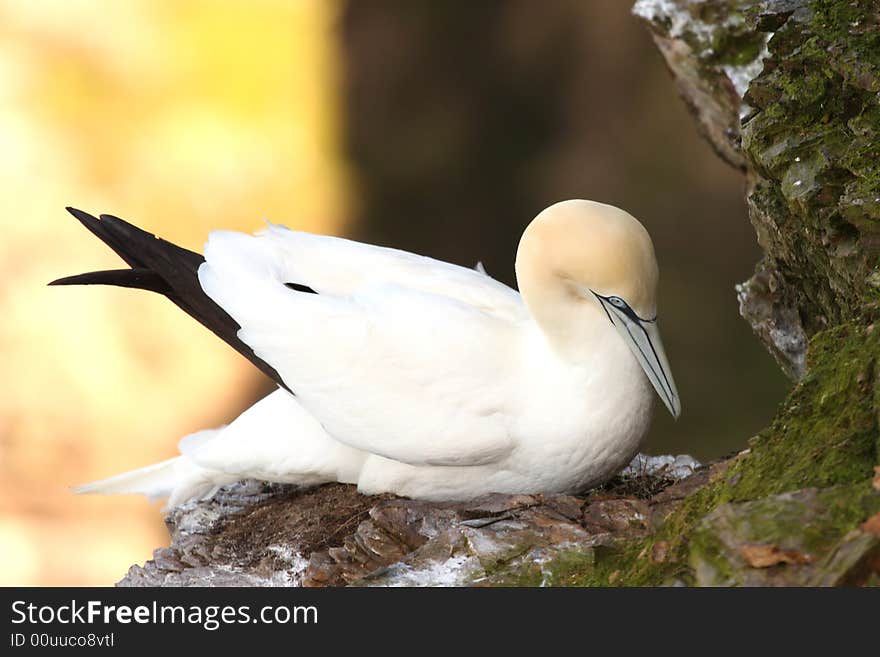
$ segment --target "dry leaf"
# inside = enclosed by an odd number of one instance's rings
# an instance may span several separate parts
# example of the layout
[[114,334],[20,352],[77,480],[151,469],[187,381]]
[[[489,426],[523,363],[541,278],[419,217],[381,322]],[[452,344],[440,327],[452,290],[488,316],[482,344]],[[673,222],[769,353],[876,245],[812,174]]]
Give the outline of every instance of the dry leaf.
[[860,527],[864,532],[876,535],[880,535],[880,511],[866,520]]
[[874,466],[874,476],[872,484],[875,490],[880,490],[880,465],[876,465],[878,466]]
[[617,580],[620,575],[620,570],[616,570],[609,574],[608,579],[608,584],[612,584]]
[[782,550],[777,545],[771,544],[747,544],[740,547],[740,553],[750,566],[756,568],[765,568],[783,563],[792,564],[801,564],[813,562],[813,557],[795,550]]
[[669,544],[665,541],[659,541],[653,545],[651,552],[651,561],[654,563],[662,563],[666,560]]

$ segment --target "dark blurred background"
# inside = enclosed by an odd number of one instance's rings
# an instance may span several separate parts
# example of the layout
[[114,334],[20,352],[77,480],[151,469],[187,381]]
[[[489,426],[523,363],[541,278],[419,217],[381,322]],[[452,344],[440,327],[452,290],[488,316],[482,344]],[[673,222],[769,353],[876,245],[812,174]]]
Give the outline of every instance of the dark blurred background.
[[157,507],[137,496],[74,497],[67,487],[171,457],[182,435],[230,421],[268,388],[256,369],[164,299],[127,289],[46,288],[46,281],[78,272],[118,267],[118,259],[63,212],[66,204],[121,216],[190,249],[200,250],[210,229],[259,230],[264,218],[296,228],[363,239],[471,266],[482,260],[490,274],[512,285],[515,251],[522,229],[544,206],[577,196],[619,205],[639,218],[652,233],[661,268],[660,321],[667,350],[683,400],[683,415],[675,423],[659,404],[646,452],[688,452],[704,460],[738,449],[769,420],[788,385],[738,314],[733,285],[749,276],[759,254],[742,199],[742,180],[701,141],[646,31],[623,0],[300,0],[296,1],[73,0],[62,3],[0,3],[0,225],[0,361],[4,366],[0,389],[0,584],[110,584],[168,538]]
[[580,1],[484,0],[473,2],[349,1],[340,24],[344,56],[345,144],[356,177],[359,208],[352,232],[359,239],[395,246],[469,266],[481,260],[491,275],[514,285],[513,260],[521,230],[542,208],[565,198],[586,198],[621,206],[643,222],[653,237],[661,268],[660,319],[664,340],[683,401],[683,416],[675,423],[660,405],[646,449],[652,452],[687,452],[705,460],[738,448],[767,422],[788,383],[738,315],[733,285],[749,276],[760,253],[743,203],[743,176],[720,161],[698,135],[647,31],[630,13],[630,3],[617,0]]

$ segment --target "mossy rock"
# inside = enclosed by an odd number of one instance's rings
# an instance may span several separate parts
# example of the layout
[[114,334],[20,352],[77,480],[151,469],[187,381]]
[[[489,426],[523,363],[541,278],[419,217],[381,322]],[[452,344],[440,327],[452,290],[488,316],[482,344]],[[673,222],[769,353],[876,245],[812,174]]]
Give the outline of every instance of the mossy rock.
[[[880,344],[874,325],[880,306],[880,18],[875,0],[714,0],[707,2],[641,0],[636,12],[648,20],[674,75],[686,70],[701,77],[689,87],[699,86],[730,107],[728,82],[737,83],[729,66],[760,62],[741,100],[748,109],[736,126],[738,159],[725,157],[746,171],[748,211],[765,256],[752,279],[738,288],[741,312],[796,385],[771,424],[706,485],[669,513],[650,536],[621,545],[568,577],[579,583],[652,584],[671,582],[706,584],[838,584],[872,582],[871,568],[879,570],[876,535],[861,527],[880,507],[874,468],[880,460],[879,393],[876,370]],[[722,122],[707,130],[699,96],[685,96],[706,135],[733,130]],[[684,42],[692,64],[670,61],[667,40]],[[662,545],[663,561],[647,558]],[[755,43],[767,44],[753,61]],[[611,583],[607,572],[618,573]]]
[[864,575],[862,568],[880,554],[880,536],[858,530],[864,518],[880,510],[880,497],[862,483],[821,489],[813,488],[766,497],[750,502],[722,504],[698,523],[691,538],[690,561],[697,584],[712,586],[745,585],[749,586],[838,584],[857,583]]
[[[875,483],[875,466],[880,460],[878,436],[878,385],[873,365],[880,354],[880,331],[847,324],[816,335],[810,346],[810,370],[784,403],[774,423],[750,441],[749,449],[713,468],[708,482],[656,521],[656,529],[647,536],[594,549],[566,552],[508,581],[523,584],[592,585],[735,584],[801,585],[860,582],[869,576],[880,545],[878,537],[859,529],[870,517],[880,511],[880,494]],[[751,566],[741,551],[750,547],[779,550],[781,560],[771,567]]]
[[742,147],[750,168],[749,204],[760,242],[786,290],[783,295],[798,311],[808,336],[843,321],[870,319],[876,312],[876,281],[880,250],[880,23],[874,0],[817,0],[788,4],[799,8],[770,37],[763,71],[751,84],[745,99],[755,110],[743,122]]

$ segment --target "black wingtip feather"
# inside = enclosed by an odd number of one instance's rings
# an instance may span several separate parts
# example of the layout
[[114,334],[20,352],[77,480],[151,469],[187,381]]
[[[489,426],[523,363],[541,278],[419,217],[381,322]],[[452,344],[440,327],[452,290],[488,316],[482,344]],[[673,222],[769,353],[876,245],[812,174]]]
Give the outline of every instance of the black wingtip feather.
[[67,207],[67,211],[124,260],[132,269],[92,272],[54,280],[49,285],[79,285],[100,284],[145,289],[161,293],[243,355],[268,376],[285,389],[290,390],[273,367],[255,355],[252,349],[236,336],[241,326],[202,291],[198,278],[198,269],[204,261],[203,256],[157,237],[113,215],[103,214],[98,218],[77,208]]
[[77,208],[70,206],[66,206],[66,210],[76,218],[82,221],[84,218],[97,220],[97,218]]
[[109,230],[122,237],[128,237],[137,236],[149,239],[160,240],[155,235],[143,230],[132,224],[116,216],[108,214],[101,214],[99,217],[101,224]]
[[91,231],[93,226],[99,223],[99,219],[96,217],[86,212],[70,206],[65,209]]
[[51,286],[77,285],[81,283],[76,279],[80,279],[84,275],[82,274],[80,275],[68,276],[53,280],[46,285]]
[[86,228],[114,251],[127,264],[133,268],[146,268],[147,264],[136,255],[136,249],[125,241],[126,233],[113,229],[117,227],[113,222],[103,221],[97,217],[73,207],[66,207],[67,211],[72,215]]
[[60,278],[49,283],[50,286],[77,285],[105,285],[148,290],[168,296],[174,292],[171,288],[156,272],[146,269],[124,269],[120,270],[108,270],[91,272]]

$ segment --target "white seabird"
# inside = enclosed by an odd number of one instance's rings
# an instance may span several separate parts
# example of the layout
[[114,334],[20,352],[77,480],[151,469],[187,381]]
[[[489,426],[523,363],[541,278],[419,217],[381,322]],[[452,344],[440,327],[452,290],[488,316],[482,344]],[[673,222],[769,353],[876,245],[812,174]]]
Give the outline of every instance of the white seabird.
[[79,487],[80,493],[142,493],[154,498],[169,497],[167,508],[212,495],[220,486],[245,478],[306,485],[334,482],[354,483],[365,494],[388,492],[428,500],[462,500],[488,493],[576,492],[604,482],[631,461],[648,429],[654,389],[675,418],[681,406],[656,324],[657,263],[649,234],[635,218],[619,208],[584,200],[568,200],[545,209],[528,225],[519,244],[515,266],[520,293],[478,271],[397,250],[272,226],[254,236],[222,230],[210,233],[204,257],[176,246],[107,214],[97,218],[69,207],[71,213],[122,257],[131,269],[89,273],[61,279],[52,284],[106,284],[140,288],[162,293],[230,344],[280,385],[227,426],[184,437],[176,458]]

